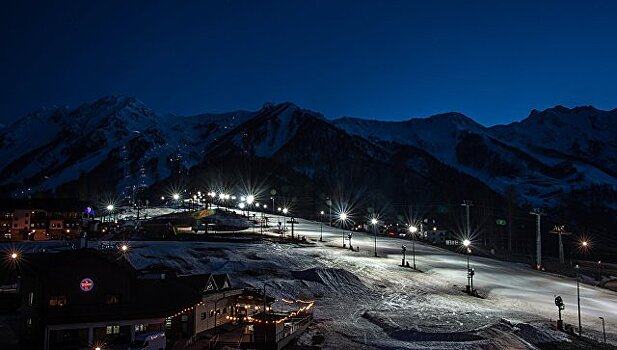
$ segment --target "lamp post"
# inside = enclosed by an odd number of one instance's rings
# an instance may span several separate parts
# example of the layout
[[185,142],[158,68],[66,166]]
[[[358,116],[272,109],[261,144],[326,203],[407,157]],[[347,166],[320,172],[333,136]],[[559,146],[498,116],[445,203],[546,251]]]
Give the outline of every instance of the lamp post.
[[401,266],[403,267],[405,266],[406,250],[406,245],[402,245],[401,247],[402,253],[402,262]]
[[114,205],[112,204],[108,204],[106,208],[108,212],[109,219],[108,221],[112,222],[112,214],[114,209]]
[[416,265],[415,258],[416,257],[415,250],[415,245],[416,233],[418,230],[418,228],[412,225],[412,226],[409,227],[409,230],[412,235],[412,248],[413,264],[413,268],[416,269]]
[[[283,217],[283,229],[285,232],[286,228],[286,217],[288,212],[288,208],[284,208],[282,209]],[[292,234],[292,240],[293,238],[293,232]]]
[[606,336],[605,325],[605,321],[603,317],[599,317],[599,318],[602,322],[603,336],[603,342],[606,343]]
[[339,216],[340,222],[340,226],[342,233],[342,245],[344,249],[345,247],[345,234],[343,226],[344,222],[347,220],[348,216],[347,214],[343,212]]
[[575,265],[576,273],[576,277],[577,297],[578,319],[578,329],[579,337],[581,337],[582,333],[581,317],[580,306],[580,294],[579,279],[579,275],[580,269],[579,265]]
[[463,242],[463,246],[465,247],[467,256],[467,283],[466,290],[468,294],[470,291],[471,286],[470,281],[471,276],[470,273],[470,258],[469,256],[471,252],[470,246],[471,244],[470,240],[466,239]]
[[320,242],[323,242],[323,221],[324,211],[321,211],[320,214]]
[[374,239],[374,256],[377,257],[377,236],[376,225],[378,222],[379,221],[375,218],[372,218],[371,220],[371,224],[373,229]]
[[274,216],[275,211],[274,213],[275,207],[275,199],[273,195],[272,197],[269,198],[272,200],[272,213]]

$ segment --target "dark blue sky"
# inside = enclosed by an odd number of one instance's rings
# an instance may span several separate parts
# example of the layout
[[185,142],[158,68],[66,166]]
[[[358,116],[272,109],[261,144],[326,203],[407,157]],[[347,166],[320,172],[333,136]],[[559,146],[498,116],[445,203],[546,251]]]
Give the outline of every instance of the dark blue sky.
[[324,114],[328,117],[353,116],[382,119],[403,119],[457,110],[487,126],[525,118],[532,108],[542,109],[559,104],[570,106],[590,104],[605,109],[617,108],[617,27],[615,23],[616,1],[351,1],[196,1],[192,4],[186,1],[12,1],[4,4],[0,19],[2,53],[0,57],[0,122],[6,123],[43,105],[74,105],[110,94],[134,95],[157,111],[191,114],[242,109],[256,110],[265,102],[291,101]]

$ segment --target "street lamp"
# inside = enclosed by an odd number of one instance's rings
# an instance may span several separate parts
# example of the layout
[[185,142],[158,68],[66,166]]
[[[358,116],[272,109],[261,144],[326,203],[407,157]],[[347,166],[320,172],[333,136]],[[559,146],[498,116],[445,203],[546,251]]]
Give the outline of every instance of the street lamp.
[[323,221],[324,211],[320,211],[320,242],[323,242]]
[[463,241],[463,245],[465,248],[467,256],[467,283],[466,290],[468,294],[470,291],[470,277],[471,279],[470,270],[470,260],[469,256],[471,252],[471,247],[470,249],[471,241],[467,239],[466,239],[464,240]]
[[286,228],[286,215],[288,212],[288,208],[284,208],[282,209],[283,217],[283,229],[285,232]]
[[409,230],[412,235],[412,248],[413,264],[413,268],[416,269],[415,254],[415,245],[416,233],[418,230],[418,228],[412,225],[412,226],[409,227]]
[[577,297],[578,318],[578,329],[579,337],[581,337],[582,333],[581,317],[580,306],[580,295],[579,278],[580,268],[578,264],[575,266],[576,272],[576,277]]
[[345,234],[343,226],[344,222],[346,221],[348,217],[347,213],[344,212],[339,214],[340,223],[340,227],[342,232],[342,242],[344,248],[345,246]]
[[107,221],[111,221],[111,216],[114,209],[114,205],[112,204],[108,204],[106,208],[108,212],[109,220]]
[[370,220],[373,229],[374,239],[374,256],[377,257],[377,244],[376,239],[377,241],[377,235],[376,226],[378,222],[377,218],[372,218],[371,221]]

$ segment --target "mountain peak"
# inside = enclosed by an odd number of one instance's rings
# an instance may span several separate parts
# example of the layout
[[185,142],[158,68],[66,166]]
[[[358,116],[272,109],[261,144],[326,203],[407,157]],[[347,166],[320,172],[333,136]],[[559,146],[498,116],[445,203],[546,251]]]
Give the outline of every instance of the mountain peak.
[[479,128],[484,129],[484,127],[465,115],[461,113],[457,112],[449,112],[434,115],[425,119],[428,121],[448,122],[460,127],[467,128]]

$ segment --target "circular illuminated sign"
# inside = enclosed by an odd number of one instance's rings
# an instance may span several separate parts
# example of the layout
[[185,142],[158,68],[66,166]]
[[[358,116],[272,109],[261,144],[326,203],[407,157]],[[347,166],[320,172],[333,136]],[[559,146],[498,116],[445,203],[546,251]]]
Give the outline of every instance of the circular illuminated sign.
[[85,292],[88,292],[92,290],[94,286],[94,282],[89,278],[85,278],[81,280],[80,285],[80,289]]

